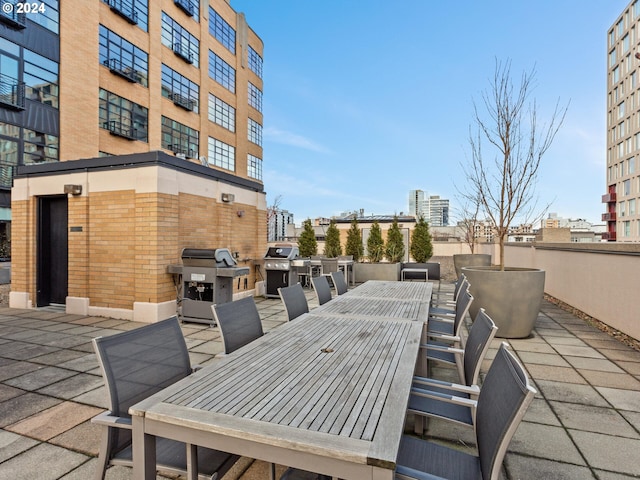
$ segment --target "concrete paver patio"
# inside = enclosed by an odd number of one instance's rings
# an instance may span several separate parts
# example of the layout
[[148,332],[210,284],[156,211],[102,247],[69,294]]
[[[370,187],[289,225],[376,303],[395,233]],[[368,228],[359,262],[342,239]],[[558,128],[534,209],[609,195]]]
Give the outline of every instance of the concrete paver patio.
[[[640,478],[640,461],[636,458],[640,448],[640,353],[545,300],[532,338],[509,341],[513,350],[525,365],[539,392],[515,435],[504,462],[503,477],[510,480],[544,478],[617,480]],[[106,408],[106,394],[91,344],[92,337],[112,334],[141,326],[133,322],[97,317],[87,317],[46,310],[22,310],[2,308],[0,312],[0,479],[84,479],[93,477],[99,443],[99,430],[89,419]],[[205,365],[222,349],[218,331],[205,325],[184,323],[182,327],[193,363]],[[474,451],[474,438],[472,430],[442,422],[431,421],[426,436]],[[276,328],[286,319],[280,299],[256,298],[265,330]],[[242,459],[224,480],[268,478],[265,463]],[[130,479],[131,469],[114,466],[107,471],[107,480]],[[453,370],[434,366],[433,376],[444,377],[456,374]],[[317,304],[311,291],[307,293],[311,309]],[[411,418],[407,419],[407,432],[412,430]],[[497,348],[501,339],[496,339],[492,348]],[[442,282],[443,290],[451,286]],[[482,369],[488,369],[488,359]]]

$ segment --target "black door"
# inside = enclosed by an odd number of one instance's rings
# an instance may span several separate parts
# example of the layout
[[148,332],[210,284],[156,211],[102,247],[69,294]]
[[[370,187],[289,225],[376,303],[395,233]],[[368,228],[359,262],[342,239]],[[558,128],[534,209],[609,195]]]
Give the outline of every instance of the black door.
[[43,306],[54,304],[65,304],[68,286],[68,208],[66,196],[40,197],[38,204],[38,237],[37,260],[37,285],[36,306]]

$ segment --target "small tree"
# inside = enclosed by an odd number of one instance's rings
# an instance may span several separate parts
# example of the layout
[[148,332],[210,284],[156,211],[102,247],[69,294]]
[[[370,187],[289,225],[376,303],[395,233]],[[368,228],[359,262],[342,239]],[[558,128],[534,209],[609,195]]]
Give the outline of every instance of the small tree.
[[384,243],[380,226],[378,222],[374,221],[372,224],[367,242],[367,251],[370,262],[376,263],[381,261],[384,255]]
[[467,195],[463,195],[463,199],[465,202],[462,207],[461,210],[462,219],[457,224],[463,228],[463,240],[469,247],[471,255],[475,253],[475,247],[478,242],[476,236],[476,227],[478,224],[478,216],[481,204],[478,196],[472,199]]
[[385,249],[385,255],[388,260],[393,263],[400,262],[404,257],[405,251],[403,235],[399,228],[397,216],[394,216],[392,224],[387,233],[387,239]]
[[345,255],[352,255],[354,262],[358,262],[364,253],[364,249],[363,245],[361,232],[357,220],[354,218],[351,223],[350,229],[348,230],[346,243],[345,248]]
[[332,219],[328,228],[326,232],[325,240],[324,255],[329,258],[335,258],[342,255],[342,249],[340,241],[340,233],[335,223]]
[[[535,189],[542,157],[550,147],[565,118],[567,107],[561,108],[557,104],[548,124],[539,125],[535,99],[531,104],[529,99],[536,70],[523,74],[519,86],[514,90],[510,72],[511,61],[503,63],[496,61],[495,71],[488,91],[483,93],[482,98],[485,111],[483,116],[475,102],[473,119],[477,132],[470,131],[469,143],[472,157],[465,173],[469,187],[467,198],[471,201],[477,197],[484,212],[494,225],[499,244],[499,268],[504,271],[504,242],[513,221],[519,216],[524,223],[534,223],[537,200]],[[543,218],[545,207],[537,217]],[[488,146],[486,153],[483,146]]]
[[299,253],[301,257],[310,257],[317,254],[317,242],[314,230],[311,223],[311,219],[306,219],[303,223],[303,229],[298,240]]
[[410,254],[417,263],[425,263],[432,257],[433,253],[432,237],[429,230],[429,225],[426,221],[423,216],[420,216],[411,236]]

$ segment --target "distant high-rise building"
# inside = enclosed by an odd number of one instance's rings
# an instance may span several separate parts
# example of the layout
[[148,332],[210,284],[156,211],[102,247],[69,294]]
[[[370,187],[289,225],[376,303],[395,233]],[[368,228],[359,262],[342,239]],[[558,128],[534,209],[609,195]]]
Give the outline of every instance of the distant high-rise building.
[[417,218],[421,216],[427,220],[431,226],[449,226],[449,200],[440,198],[440,196],[427,196],[425,192],[421,190],[411,190],[409,196],[409,214]]
[[272,242],[277,241],[284,241],[287,237],[287,225],[294,224],[294,215],[286,210],[275,210],[269,218],[268,231],[268,241]]
[[606,178],[607,192],[602,198],[606,210],[601,219],[607,223],[607,230],[602,238],[610,241],[627,242],[640,242],[640,189],[638,189],[640,172],[640,112],[637,108],[640,104],[640,51],[637,34],[640,30],[640,1],[633,0],[625,8],[608,31],[607,42],[608,51],[607,65],[608,69],[607,92],[607,162]]

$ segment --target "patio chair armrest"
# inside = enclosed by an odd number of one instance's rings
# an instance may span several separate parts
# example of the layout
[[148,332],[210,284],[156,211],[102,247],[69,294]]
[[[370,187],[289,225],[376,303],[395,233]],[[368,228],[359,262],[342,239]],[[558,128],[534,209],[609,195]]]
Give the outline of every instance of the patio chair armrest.
[[112,415],[110,411],[106,411],[102,413],[97,415],[91,419],[91,422],[94,423],[107,426],[120,428],[132,430],[132,423],[131,418],[123,417]]
[[420,347],[421,348],[429,350],[453,353],[455,355],[463,355],[465,350],[448,346],[438,345],[428,343],[426,344],[421,344]]
[[412,387],[411,390],[411,394],[422,397],[454,404],[473,409],[477,408],[477,401],[471,399],[450,394],[448,394]]
[[442,477],[437,476],[417,470],[401,465],[396,465],[395,474],[395,479],[398,480],[442,480]]
[[472,396],[476,396],[480,394],[480,389],[478,385],[473,385],[469,386],[428,378],[415,376],[413,379],[413,383],[430,387],[436,387],[449,390],[456,392],[464,393]]
[[434,332],[427,332],[427,336],[433,339],[435,339],[452,342],[459,342],[461,341],[461,337],[456,335],[452,335],[444,333]]
[[447,323],[454,323],[455,317],[455,313],[450,314],[450,315],[442,313],[430,313],[429,315],[429,319],[432,319]]

